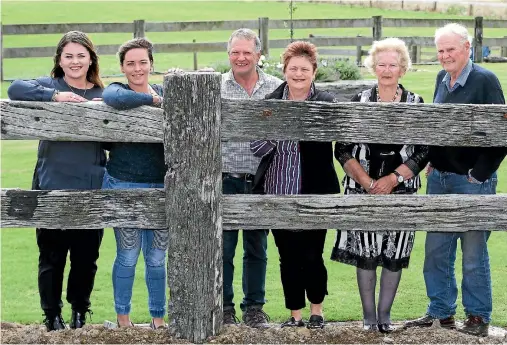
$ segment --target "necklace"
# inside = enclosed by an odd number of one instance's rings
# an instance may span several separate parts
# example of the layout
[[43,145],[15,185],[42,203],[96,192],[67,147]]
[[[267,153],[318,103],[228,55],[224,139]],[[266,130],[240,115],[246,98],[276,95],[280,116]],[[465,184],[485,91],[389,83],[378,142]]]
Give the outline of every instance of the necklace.
[[[66,80],[64,76],[63,79],[71,91],[75,94],[79,95],[70,85]],[[88,83],[88,81],[86,81],[85,89],[83,90],[85,90],[82,96],[84,99],[86,94],[86,93],[88,89],[86,87]]]
[[[376,90],[377,98],[377,102],[384,102],[380,97],[380,95],[378,86],[377,84]],[[397,87],[396,92],[394,96],[390,102],[394,102],[398,96],[399,94],[399,89],[401,88]]]

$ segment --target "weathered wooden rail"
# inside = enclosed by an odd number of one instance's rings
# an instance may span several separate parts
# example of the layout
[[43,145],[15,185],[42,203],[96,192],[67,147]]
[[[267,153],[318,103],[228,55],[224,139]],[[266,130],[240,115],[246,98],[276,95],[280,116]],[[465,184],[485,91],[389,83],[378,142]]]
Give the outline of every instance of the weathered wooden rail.
[[[243,27],[247,27],[258,31],[262,44],[262,53],[267,56],[270,48],[284,48],[290,43],[289,39],[269,40],[269,30],[286,29],[288,20],[275,20],[264,17],[253,20],[187,22],[147,22],[143,20],[136,20],[131,23],[73,23],[51,24],[24,24],[2,25],[0,33],[1,62],[6,58],[53,57],[55,47],[6,48],[1,46],[5,35],[62,34],[71,30],[78,30],[89,33],[132,33],[134,37],[143,37],[148,32],[164,32],[234,30]],[[372,28],[372,37],[357,37],[299,38],[303,40],[310,40],[319,47],[356,46],[356,50],[334,49],[323,49],[322,53],[355,56],[358,63],[367,52],[362,47],[371,45],[372,41],[383,38],[382,29],[388,27],[439,27],[451,22],[457,22],[474,29],[474,47],[481,53],[474,55],[476,62],[482,62],[482,45],[494,47],[502,47],[502,54],[507,55],[507,36],[503,38],[483,38],[485,28],[507,28],[507,20],[484,20],[480,17],[462,20],[384,18],[380,15],[369,18],[341,19],[301,19],[292,21],[294,29],[323,28]],[[185,52],[194,53],[194,69],[197,69],[197,52],[223,52],[226,48],[227,42],[183,42],[181,43],[159,43],[154,45],[155,51],[159,53],[180,53]],[[434,46],[433,37],[403,37],[412,50],[412,61],[420,62],[421,46]],[[121,42],[117,44],[95,46],[101,55],[110,55],[116,53]],[[3,69],[1,69],[0,79],[3,80]]]
[[248,141],[252,139],[277,139],[406,143],[463,146],[507,146],[507,105],[373,104],[227,100],[220,97],[220,75],[216,73],[188,73],[165,76],[164,110],[148,107],[125,111],[114,110],[99,102],[79,104],[24,102],[2,100],[1,130],[3,139],[29,139],[143,142],[158,142],[164,144],[167,167],[164,189],[74,191],[70,190],[42,191],[3,189],[0,194],[2,227],[90,228],[120,226],[143,228],[170,228],[168,255],[168,285],[170,289],[169,317],[172,321],[171,332],[198,343],[220,331],[222,323],[222,231],[234,229],[319,229],[323,228],[374,231],[378,229],[440,231],[507,230],[507,195],[457,195],[417,196],[395,195],[380,196],[302,195],[283,196],[269,195],[222,195],[221,141]]

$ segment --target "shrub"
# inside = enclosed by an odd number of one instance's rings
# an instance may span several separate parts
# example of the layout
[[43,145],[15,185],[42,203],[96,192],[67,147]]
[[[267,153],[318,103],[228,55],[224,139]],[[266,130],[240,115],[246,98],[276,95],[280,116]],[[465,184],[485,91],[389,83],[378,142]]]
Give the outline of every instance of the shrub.
[[225,73],[229,71],[230,69],[230,64],[228,60],[223,60],[225,61],[219,61],[212,64],[211,65],[210,67],[214,69],[216,72]]
[[[359,68],[352,61],[336,58],[327,58],[319,60],[318,67],[315,79],[316,82],[331,82],[339,80],[357,80],[362,78]],[[284,80],[283,70],[283,66],[278,59],[272,58],[266,59],[263,55],[259,64],[263,71],[266,73]],[[230,65],[228,61],[218,61],[210,66],[217,72],[224,73],[230,70]]]
[[339,59],[329,59],[328,62],[328,66],[332,68],[339,73],[340,80],[357,80],[362,79],[362,76],[359,67],[354,63],[349,60]]

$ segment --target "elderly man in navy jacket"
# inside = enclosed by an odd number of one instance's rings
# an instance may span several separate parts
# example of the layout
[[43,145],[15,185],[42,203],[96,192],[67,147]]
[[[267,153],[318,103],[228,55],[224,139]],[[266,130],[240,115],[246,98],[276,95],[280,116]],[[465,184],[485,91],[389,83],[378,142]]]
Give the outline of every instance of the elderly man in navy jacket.
[[[467,317],[460,331],[477,336],[487,336],[492,310],[492,291],[489,258],[487,246],[490,231],[469,231],[460,233],[438,232],[429,232],[426,237],[424,271],[427,294],[430,300],[426,316],[406,323],[406,327],[417,326],[431,326],[434,320],[439,319],[442,327],[456,328],[454,319],[458,290],[454,270],[458,238],[461,242],[463,266],[462,300]],[[434,103],[487,104],[505,104],[504,96],[498,79],[493,73],[470,61],[470,46],[467,29],[459,24],[449,24],[436,31],[435,40],[438,52],[438,58],[443,68],[438,74],[434,94]],[[496,171],[506,155],[506,147],[435,147],[430,148],[429,154],[430,164],[426,194],[496,194],[497,176]]]

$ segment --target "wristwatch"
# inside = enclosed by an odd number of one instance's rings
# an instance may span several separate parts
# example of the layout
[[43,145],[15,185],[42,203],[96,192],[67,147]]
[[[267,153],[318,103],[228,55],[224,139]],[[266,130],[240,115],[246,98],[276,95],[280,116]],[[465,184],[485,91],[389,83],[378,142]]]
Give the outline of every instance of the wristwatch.
[[397,179],[398,184],[402,183],[404,182],[404,178],[400,173],[395,170],[393,172],[395,175]]

